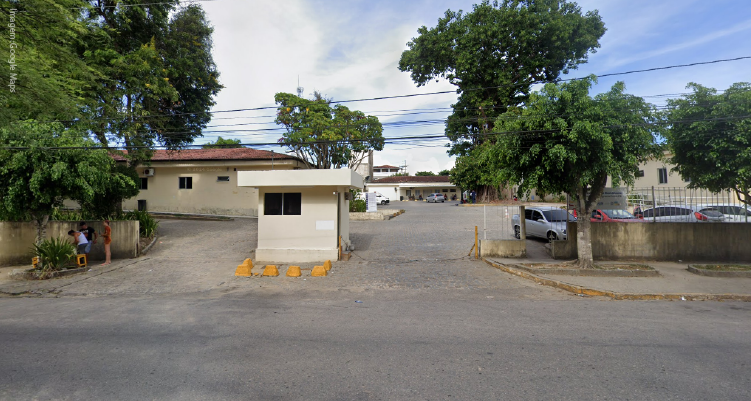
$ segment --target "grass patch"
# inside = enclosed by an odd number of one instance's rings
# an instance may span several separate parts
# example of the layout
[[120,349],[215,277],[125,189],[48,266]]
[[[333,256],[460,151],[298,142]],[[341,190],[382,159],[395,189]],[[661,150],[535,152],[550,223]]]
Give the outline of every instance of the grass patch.
[[727,265],[694,265],[695,268],[704,270],[719,271],[751,271],[751,265],[736,265],[731,264]]
[[[612,271],[616,270],[643,271],[651,271],[656,270],[650,266],[641,264],[595,264],[594,269],[599,270]],[[563,263],[559,264],[549,263],[536,263],[532,264],[526,263],[528,264],[519,264],[522,266],[534,269],[578,269],[578,265],[574,263]]]

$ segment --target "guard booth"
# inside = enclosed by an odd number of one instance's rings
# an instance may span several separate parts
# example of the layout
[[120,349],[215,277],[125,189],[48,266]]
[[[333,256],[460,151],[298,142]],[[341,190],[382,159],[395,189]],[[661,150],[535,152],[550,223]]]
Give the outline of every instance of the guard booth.
[[256,261],[288,263],[293,262],[319,262],[338,259],[340,242],[343,249],[350,245],[349,230],[349,189],[363,189],[363,180],[360,175],[349,169],[329,170],[284,170],[262,171],[238,171],[237,185],[241,187],[252,187],[258,189],[258,244],[255,255]]

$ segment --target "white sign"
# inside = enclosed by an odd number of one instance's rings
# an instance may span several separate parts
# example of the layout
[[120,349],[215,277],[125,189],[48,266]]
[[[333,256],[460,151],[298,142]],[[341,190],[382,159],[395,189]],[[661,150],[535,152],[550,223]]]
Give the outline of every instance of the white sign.
[[335,230],[335,221],[333,220],[326,220],[322,221],[316,221],[316,230]]
[[[627,200],[627,188],[605,188],[602,195],[598,200],[594,208],[595,209],[603,209],[608,210],[617,209],[626,210],[628,205]],[[569,204],[569,209],[576,209],[577,205],[574,199],[570,199]]]
[[364,194],[366,195],[366,212],[376,212],[377,210],[377,200],[376,195],[377,194],[368,192],[368,193]]

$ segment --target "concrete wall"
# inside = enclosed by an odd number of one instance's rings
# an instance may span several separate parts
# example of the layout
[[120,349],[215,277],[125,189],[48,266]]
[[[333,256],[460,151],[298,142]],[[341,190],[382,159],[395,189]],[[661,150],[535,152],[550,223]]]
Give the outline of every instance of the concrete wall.
[[522,258],[526,257],[526,241],[520,240],[480,240],[480,257],[493,257],[516,258]]
[[[738,262],[751,260],[751,248],[748,241],[751,236],[751,224],[739,223],[592,223],[592,246],[594,258],[602,260],[649,260]],[[554,257],[563,259],[576,258],[576,235],[570,235],[571,240],[554,242]],[[569,223],[569,232],[576,232],[576,223]],[[559,246],[555,242],[568,242]],[[573,251],[573,254],[566,254],[566,250]]]
[[[36,224],[32,222],[0,222],[0,265],[23,265],[31,263],[32,247],[36,234]],[[112,237],[111,251],[113,259],[132,258],[138,256],[139,226],[139,221],[111,221]],[[67,235],[68,230],[78,230],[80,222],[52,221],[47,224],[47,238],[63,237],[73,242],[73,238]],[[93,246],[88,260],[105,260],[103,241],[101,237]],[[88,222],[98,233],[104,231],[103,223],[99,221]]]

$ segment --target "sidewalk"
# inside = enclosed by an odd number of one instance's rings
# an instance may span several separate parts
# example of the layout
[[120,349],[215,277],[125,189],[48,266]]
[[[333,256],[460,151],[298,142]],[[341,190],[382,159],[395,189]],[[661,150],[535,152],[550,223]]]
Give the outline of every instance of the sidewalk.
[[[547,274],[533,274],[512,267],[516,263],[551,263],[551,260],[485,258],[486,262],[512,274],[539,282],[539,283],[586,295],[607,296],[616,299],[674,299],[697,300],[736,300],[751,301],[751,278],[724,278],[701,276],[690,272],[686,269],[690,263],[658,262],[638,262],[651,266],[662,275],[658,277],[603,277],[571,276]],[[710,264],[705,261],[698,264]]]

